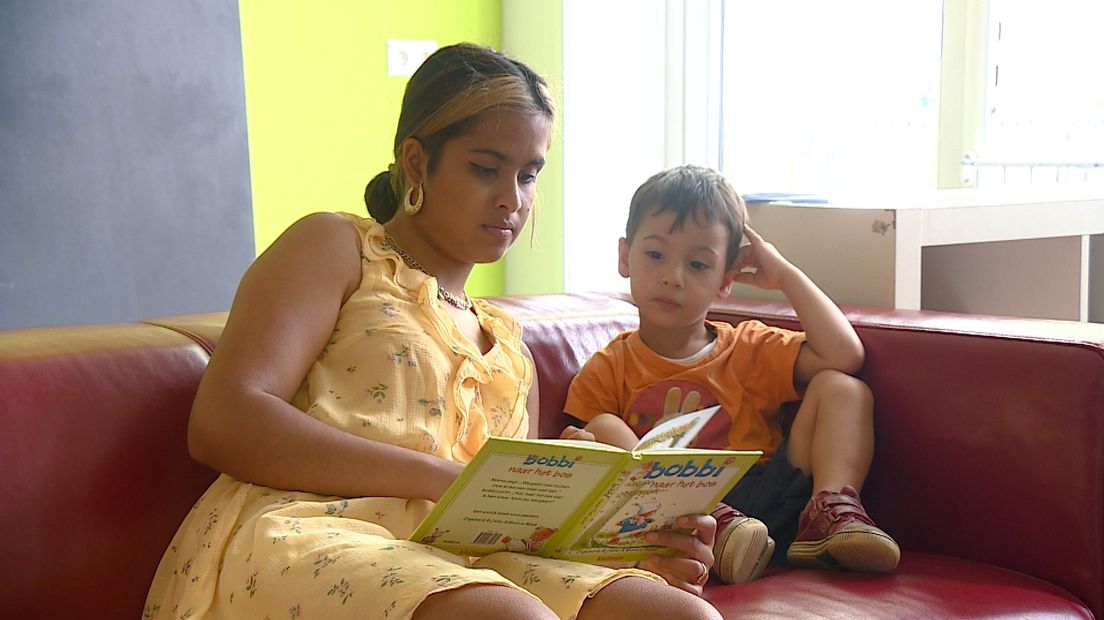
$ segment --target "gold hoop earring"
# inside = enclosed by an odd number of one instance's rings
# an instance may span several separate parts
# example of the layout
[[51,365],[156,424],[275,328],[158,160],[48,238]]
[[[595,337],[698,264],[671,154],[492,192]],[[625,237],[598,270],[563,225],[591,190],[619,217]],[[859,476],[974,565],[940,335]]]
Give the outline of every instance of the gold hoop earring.
[[406,214],[410,216],[414,216],[419,212],[423,205],[424,195],[424,190],[419,186],[418,197],[415,203],[410,201],[414,190],[414,185],[411,185],[406,192],[403,201],[403,209]]

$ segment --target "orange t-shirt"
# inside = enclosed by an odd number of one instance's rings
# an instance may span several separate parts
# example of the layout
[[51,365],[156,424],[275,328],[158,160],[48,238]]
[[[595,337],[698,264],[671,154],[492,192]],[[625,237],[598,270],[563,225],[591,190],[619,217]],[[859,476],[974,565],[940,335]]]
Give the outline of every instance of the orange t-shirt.
[[614,413],[624,419],[639,437],[646,433],[674,402],[685,411],[689,404],[694,410],[718,404],[727,415],[717,413],[692,444],[698,447],[764,451],[764,461],[771,456],[782,439],[781,404],[798,399],[793,380],[794,365],[805,337],[805,333],[767,326],[760,321],[750,320],[734,325],[723,322],[705,321],[716,334],[715,346],[701,359],[687,365],[664,358],[648,348],[636,331],[622,333],[589,359],[571,383],[564,409],[567,414],[587,422],[600,413]]

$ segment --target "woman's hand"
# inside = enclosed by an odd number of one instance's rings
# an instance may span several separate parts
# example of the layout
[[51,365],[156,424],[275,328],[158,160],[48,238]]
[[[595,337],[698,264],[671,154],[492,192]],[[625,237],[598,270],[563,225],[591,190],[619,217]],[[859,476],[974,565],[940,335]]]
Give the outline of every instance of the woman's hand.
[[700,596],[708,579],[710,570],[714,563],[713,547],[717,523],[712,515],[683,515],[678,522],[679,527],[690,530],[690,534],[669,530],[651,532],[645,537],[648,542],[672,548],[677,552],[672,556],[654,556],[639,563],[639,567],[653,572],[661,576],[669,584]]

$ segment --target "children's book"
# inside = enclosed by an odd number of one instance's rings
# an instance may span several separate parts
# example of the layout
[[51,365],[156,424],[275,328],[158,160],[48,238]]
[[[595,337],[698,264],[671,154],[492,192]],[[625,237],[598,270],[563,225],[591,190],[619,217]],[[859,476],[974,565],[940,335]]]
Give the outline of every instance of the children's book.
[[490,438],[412,535],[410,540],[430,544],[454,553],[472,556],[508,551],[587,562],[627,563],[674,551],[645,542],[644,534],[661,529],[677,529],[678,516],[709,513],[762,455],[760,451],[711,450],[686,447],[719,407],[715,406],[696,412],[680,415],[658,424],[630,451],[600,443],[571,440],[539,440]]

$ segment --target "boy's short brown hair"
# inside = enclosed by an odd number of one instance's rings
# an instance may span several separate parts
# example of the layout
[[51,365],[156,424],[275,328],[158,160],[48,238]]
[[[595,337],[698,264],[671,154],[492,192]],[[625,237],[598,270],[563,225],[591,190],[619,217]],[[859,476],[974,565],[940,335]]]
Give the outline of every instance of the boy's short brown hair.
[[626,229],[626,240],[631,244],[636,231],[645,215],[654,215],[673,210],[677,215],[671,230],[681,229],[687,217],[692,216],[699,225],[722,223],[730,234],[725,259],[725,270],[730,269],[737,258],[742,242],[747,216],[745,203],[725,177],[716,170],[696,165],[683,165],[657,173],[640,186],[631,199]]

